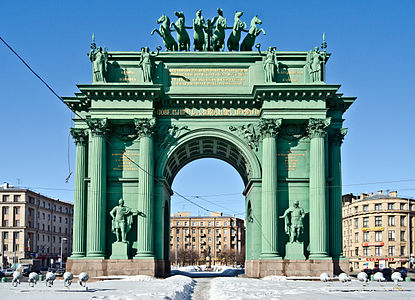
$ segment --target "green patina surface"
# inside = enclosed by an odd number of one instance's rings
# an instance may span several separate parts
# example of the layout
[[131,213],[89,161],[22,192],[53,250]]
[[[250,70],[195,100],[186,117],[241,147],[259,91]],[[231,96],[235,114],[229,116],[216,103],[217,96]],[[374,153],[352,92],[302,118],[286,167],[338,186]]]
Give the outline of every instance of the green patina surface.
[[[66,97],[65,101],[83,117],[75,119],[75,128],[71,130],[76,142],[75,209],[73,259],[121,257],[169,260],[170,187],[175,176],[183,166],[195,159],[209,157],[221,159],[231,164],[240,174],[245,184],[247,220],[246,225],[247,235],[246,256],[248,260],[289,258],[294,259],[324,259],[341,257],[341,178],[340,147],[346,131],[342,126],[342,115],[355,99],[338,93],[339,85],[326,85],[324,66],[330,55],[317,50],[306,52],[283,52],[271,47],[267,51],[217,52],[153,52],[145,48],[140,52],[126,52],[106,51],[98,55],[105,66],[97,64],[98,74],[94,71],[93,84],[78,84],[79,92],[73,97]],[[130,210],[142,212],[145,217],[135,216],[127,236],[128,246],[114,243],[117,237],[111,233],[112,219],[109,213],[118,203],[121,198]],[[279,218],[297,200],[304,212],[301,242],[291,243],[284,229],[284,219]],[[97,50],[93,49],[90,55],[92,62]],[[182,47],[189,48],[186,40]]]

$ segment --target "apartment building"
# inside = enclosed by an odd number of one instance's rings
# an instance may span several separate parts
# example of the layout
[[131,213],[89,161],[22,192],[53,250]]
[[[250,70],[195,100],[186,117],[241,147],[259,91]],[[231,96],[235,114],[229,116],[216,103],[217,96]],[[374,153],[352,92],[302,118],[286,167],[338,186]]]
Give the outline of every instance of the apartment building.
[[[233,216],[225,216],[220,212],[213,212],[208,216],[190,216],[190,212],[180,212],[171,216],[170,239],[170,247],[172,254],[180,250],[195,250],[203,261],[210,248],[210,251],[213,263],[220,263],[220,254],[229,250],[237,255],[244,251],[245,241],[245,229],[244,220]],[[172,262],[174,263],[174,257],[171,257]]]
[[403,197],[399,197],[396,190],[385,194],[381,190],[374,194],[362,194],[356,197],[352,194],[344,195],[342,211],[343,219],[343,254],[349,258],[351,269],[360,270],[365,268],[384,267],[396,268],[397,267],[409,267],[413,264],[415,233],[414,227],[415,215],[415,199]]
[[56,262],[60,256],[62,245],[62,252],[64,260],[71,254],[72,242],[73,204],[41,195],[28,189],[13,187],[5,182],[0,188],[0,244],[1,250],[0,265],[7,266],[17,263],[20,258],[36,258],[41,259],[44,266],[50,265],[52,261]]

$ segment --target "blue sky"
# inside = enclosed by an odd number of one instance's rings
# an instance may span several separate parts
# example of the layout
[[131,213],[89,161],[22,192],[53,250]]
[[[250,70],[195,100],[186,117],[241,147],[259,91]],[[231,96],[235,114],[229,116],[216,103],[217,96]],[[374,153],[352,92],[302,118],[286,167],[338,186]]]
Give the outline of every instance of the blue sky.
[[[189,25],[197,9],[201,8],[206,19],[216,15],[216,8],[221,7],[230,25],[236,9],[244,12],[243,20],[247,22],[256,14],[262,19],[267,35],[257,38],[263,47],[276,46],[281,50],[304,51],[321,44],[322,32],[326,32],[328,50],[332,55],[327,66],[327,83],[342,84],[341,91],[347,96],[358,96],[357,100],[344,116],[346,120],[344,126],[350,129],[343,146],[343,193],[375,192],[379,189],[396,190],[402,195],[415,197],[415,162],[413,155],[415,145],[413,115],[415,104],[412,89],[415,77],[415,33],[415,1],[262,1],[257,4],[251,1],[211,1],[207,2],[171,1],[146,2],[142,1],[53,1],[3,1],[0,13],[0,34],[61,96],[70,96],[77,91],[76,84],[91,82],[91,67],[87,55],[93,31],[97,42],[110,50],[135,51],[146,45],[152,49],[161,44],[161,38],[149,34],[152,29],[157,27],[156,20],[163,12],[174,19],[174,10],[183,10]],[[0,84],[2,93],[0,111],[0,181],[28,187],[50,196],[71,201],[73,193],[73,178],[65,184],[68,173],[68,133],[71,126],[71,115],[68,109],[31,74],[4,45],[0,45]],[[243,212],[242,181],[236,171],[221,161],[200,160],[187,165],[176,177],[172,187],[184,195],[204,195],[213,204],[198,198],[199,203],[211,210],[228,210],[227,214]],[[173,212],[184,209],[203,214],[202,210],[174,197]],[[69,155],[72,171],[74,167],[74,145],[70,139]],[[218,194],[233,194],[225,196],[209,196]],[[194,177],[196,169],[201,173]]]

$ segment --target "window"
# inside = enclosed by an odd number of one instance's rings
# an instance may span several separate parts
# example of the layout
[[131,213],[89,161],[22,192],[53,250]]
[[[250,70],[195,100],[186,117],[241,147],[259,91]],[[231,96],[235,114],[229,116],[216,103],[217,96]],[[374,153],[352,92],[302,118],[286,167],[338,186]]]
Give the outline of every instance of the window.
[[[196,232],[195,228],[194,230],[193,228],[192,233],[195,234]],[[204,233],[202,231],[201,229],[201,233]]]
[[59,206],[59,212],[62,212],[62,208],[63,207]]
[[395,217],[393,216],[388,216],[388,225],[391,226],[395,226]]
[[220,222],[218,221],[216,221],[216,226],[220,226]]
[[211,229],[208,229],[208,234],[211,234]]
[[180,226],[180,222],[178,220],[176,223],[177,226]]
[[9,208],[7,207],[3,207],[3,214],[8,214],[9,210]]
[[179,234],[180,230],[178,229],[176,229],[176,234]]
[[6,226],[10,226],[8,224],[8,220],[3,220],[3,226],[8,227]]
[[185,229],[184,231],[187,236],[188,233],[188,229]]
[[45,201],[43,201],[43,205],[42,203],[43,208],[45,208]]
[[53,221],[56,222],[56,216],[53,216]]
[[179,237],[176,237],[176,241],[179,242],[180,241]]
[[369,247],[368,246],[364,246],[363,249],[363,255],[365,256],[369,256]]
[[395,256],[395,246],[389,246],[388,248],[388,252],[389,256]]
[[354,221],[355,226],[353,227],[358,228],[359,226],[358,218],[355,218]]
[[37,218],[40,218],[40,212],[38,210],[37,214]]
[[381,204],[375,204],[375,210],[380,211],[381,209]]
[[227,237],[224,237],[224,242],[228,241],[227,240]]
[[389,230],[388,233],[388,240],[391,241],[395,241],[395,231],[393,230]]
[[42,224],[42,229],[44,232],[45,228],[45,224]]
[[196,222],[192,222],[192,226],[196,226]]
[[375,249],[375,256],[382,256],[382,246],[376,246]]
[[200,226],[204,226],[204,222],[200,222]]
[[401,226],[405,226],[405,216],[401,216],[400,219],[400,224]]
[[355,234],[355,242],[358,243],[359,241],[359,234],[357,231]]
[[188,226],[188,222],[186,220],[184,223],[184,226]]
[[195,237],[192,237],[192,242],[195,242]]
[[378,226],[382,226],[382,217],[380,216],[375,216],[375,226],[380,227]]
[[51,220],[50,215],[49,213],[48,215],[48,221],[50,221]]
[[68,214],[68,208],[65,208],[65,213]]
[[405,210],[405,204],[404,203],[400,203],[400,210]]
[[45,219],[45,213],[42,213],[43,219]]
[[48,209],[50,209],[50,203],[48,203]]
[[62,223],[62,217],[60,215],[59,219],[59,223]]
[[16,240],[19,239],[19,232],[15,232],[15,238]]
[[53,210],[56,211],[56,205],[53,205]]
[[363,240],[364,242],[368,242],[369,240],[369,231],[368,233],[367,231],[363,233]]
[[68,219],[69,218],[65,217],[65,224],[68,224]]
[[208,226],[211,226],[211,221],[209,221],[208,224]]
[[8,251],[8,244],[4,244],[4,251]]
[[364,217],[363,220],[363,227],[369,227],[369,217]]
[[20,200],[20,195],[14,195],[14,202],[19,202]]
[[369,210],[369,206],[368,205],[364,205],[363,207],[363,211],[368,211]]
[[405,241],[405,231],[401,231],[400,234],[400,239],[401,241]]
[[3,234],[4,234],[3,238],[6,239],[8,239],[8,232],[4,232]]
[[355,208],[355,212],[356,214],[359,210],[357,205]]
[[4,202],[8,202],[9,200],[9,195],[3,195],[2,200]]
[[388,210],[393,210],[394,208],[394,203],[388,203]]
[[226,221],[224,221],[224,226],[227,226],[228,224],[228,222]]
[[209,237],[208,240],[210,243],[212,241],[211,237]]
[[227,234],[228,232],[228,230],[226,229],[224,229],[224,234]]
[[15,226],[18,227],[20,226],[20,220],[15,220]]
[[401,246],[400,250],[401,254],[399,255],[404,256],[405,254],[405,246]]
[[20,214],[20,207],[15,207],[14,210],[15,215],[16,214]]
[[359,254],[359,247],[355,247],[355,256],[358,256]]
[[375,234],[375,241],[378,242],[382,241],[382,231],[376,231]]
[[235,222],[233,221],[231,221],[231,226],[235,226]]

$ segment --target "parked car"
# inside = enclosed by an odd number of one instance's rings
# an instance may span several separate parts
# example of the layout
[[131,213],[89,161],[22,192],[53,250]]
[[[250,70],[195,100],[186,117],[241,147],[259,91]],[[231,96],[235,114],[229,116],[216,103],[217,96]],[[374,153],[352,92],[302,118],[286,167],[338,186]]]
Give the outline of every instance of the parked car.
[[1,270],[6,277],[12,276],[14,271],[15,270],[13,270],[10,268],[6,269]]
[[5,276],[5,275],[0,269],[0,278],[6,277]]
[[407,269],[404,267],[399,267],[395,269],[396,272],[400,272],[403,279],[405,280],[406,276],[407,278],[408,269]]
[[381,271],[386,280],[386,281],[390,281],[392,280],[391,278],[392,272],[393,274],[393,269],[389,268],[383,268]]

